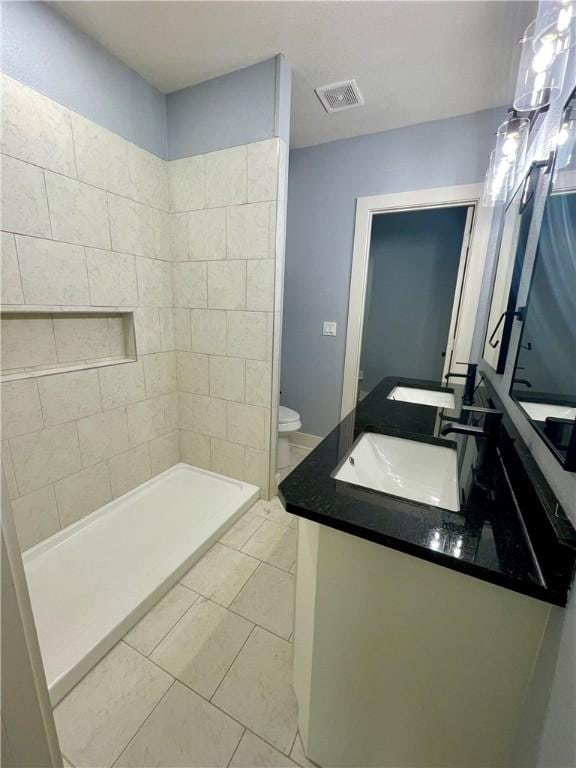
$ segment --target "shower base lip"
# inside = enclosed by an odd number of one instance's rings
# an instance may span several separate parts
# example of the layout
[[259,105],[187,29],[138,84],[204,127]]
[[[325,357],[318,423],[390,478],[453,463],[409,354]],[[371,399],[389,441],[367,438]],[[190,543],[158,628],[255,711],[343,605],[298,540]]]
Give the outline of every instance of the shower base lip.
[[23,556],[25,570],[52,704],[57,704],[81,679],[149,610],[259,497],[258,487],[180,462],[30,549]]

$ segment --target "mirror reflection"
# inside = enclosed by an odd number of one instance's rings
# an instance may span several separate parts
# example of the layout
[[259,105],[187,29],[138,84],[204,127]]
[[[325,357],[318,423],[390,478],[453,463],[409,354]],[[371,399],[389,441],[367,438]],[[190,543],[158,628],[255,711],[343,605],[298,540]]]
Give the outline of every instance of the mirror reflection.
[[496,273],[493,290],[483,356],[485,361],[499,374],[504,371],[509,344],[518,287],[524,261],[524,255],[532,214],[534,191],[539,177],[540,169],[534,166],[520,185],[506,210],[500,243]]
[[511,393],[535,427],[553,449],[568,469],[576,469],[576,436],[575,432],[576,408],[576,203],[575,166],[573,159],[568,166],[557,170],[546,202],[512,384]]

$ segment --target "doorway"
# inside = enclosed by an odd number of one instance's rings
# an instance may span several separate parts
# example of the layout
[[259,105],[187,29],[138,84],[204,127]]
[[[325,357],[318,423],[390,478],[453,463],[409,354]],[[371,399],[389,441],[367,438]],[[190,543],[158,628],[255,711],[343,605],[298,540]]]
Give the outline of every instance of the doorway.
[[470,357],[493,210],[479,205],[482,187],[477,184],[361,198],[357,201],[341,413],[342,418],[387,375],[445,381],[448,373],[465,374]]
[[451,321],[455,301],[459,303],[456,289],[460,262],[465,261],[473,210],[471,205],[377,214],[372,220],[360,360],[358,394],[360,399],[369,392],[386,376],[397,375],[412,378],[440,381],[451,361],[452,347],[450,343]]

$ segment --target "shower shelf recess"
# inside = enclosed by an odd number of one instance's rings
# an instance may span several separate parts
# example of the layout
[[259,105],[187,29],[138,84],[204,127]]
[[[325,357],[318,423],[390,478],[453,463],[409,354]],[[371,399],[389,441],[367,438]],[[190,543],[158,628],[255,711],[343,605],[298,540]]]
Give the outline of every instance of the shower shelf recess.
[[133,308],[101,307],[4,306],[2,308],[2,370],[0,381],[6,382],[133,362],[137,360]]

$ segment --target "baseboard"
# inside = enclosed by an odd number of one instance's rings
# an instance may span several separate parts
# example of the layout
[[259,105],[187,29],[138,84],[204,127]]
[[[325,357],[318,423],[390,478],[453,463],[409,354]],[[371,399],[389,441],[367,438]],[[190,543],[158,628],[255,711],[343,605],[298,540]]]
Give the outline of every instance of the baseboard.
[[315,448],[322,440],[323,438],[318,436],[302,432],[295,432],[290,434],[289,439],[290,443],[294,445],[311,449]]

